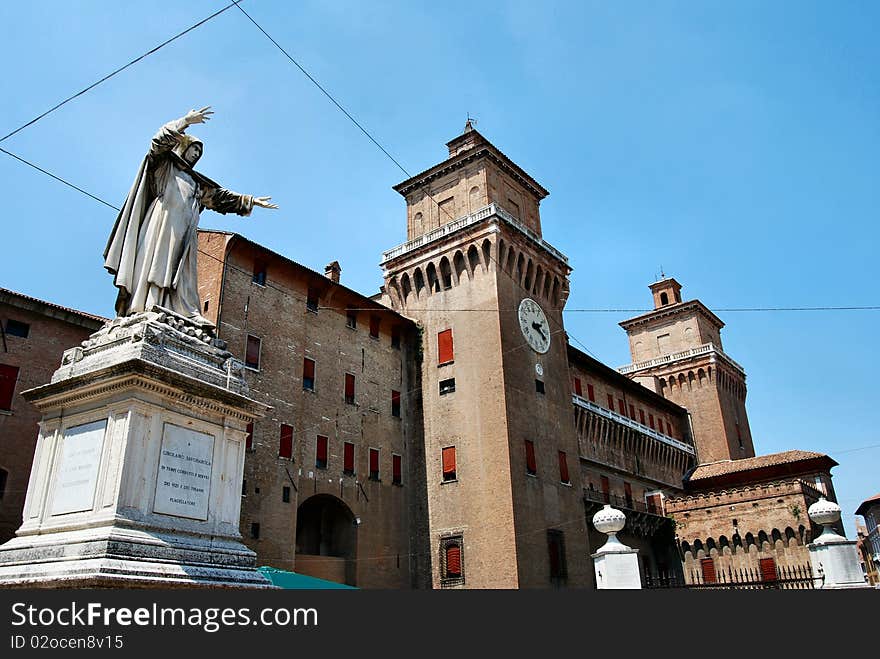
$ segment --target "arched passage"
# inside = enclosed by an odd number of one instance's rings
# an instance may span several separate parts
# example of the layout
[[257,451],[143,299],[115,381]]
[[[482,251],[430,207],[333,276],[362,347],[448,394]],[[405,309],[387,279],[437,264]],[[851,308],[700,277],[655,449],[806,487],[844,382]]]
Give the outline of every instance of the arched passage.
[[307,499],[298,507],[297,514],[295,572],[350,585],[356,585],[357,528],[355,516],[345,502],[332,495],[318,494]]

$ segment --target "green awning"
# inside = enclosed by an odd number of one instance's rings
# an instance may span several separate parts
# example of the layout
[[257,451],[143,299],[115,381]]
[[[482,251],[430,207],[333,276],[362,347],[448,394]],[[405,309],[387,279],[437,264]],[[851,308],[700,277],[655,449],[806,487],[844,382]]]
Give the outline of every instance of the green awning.
[[257,569],[272,582],[276,586],[283,589],[356,589],[356,587],[344,584],[333,582],[294,572],[281,570],[266,566],[262,566]]

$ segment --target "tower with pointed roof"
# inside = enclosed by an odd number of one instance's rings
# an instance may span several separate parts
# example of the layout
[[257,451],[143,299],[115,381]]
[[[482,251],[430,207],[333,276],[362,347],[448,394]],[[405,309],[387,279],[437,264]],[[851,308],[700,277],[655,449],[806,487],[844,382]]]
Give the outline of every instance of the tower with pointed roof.
[[568,258],[542,238],[539,204],[549,192],[488,140],[468,121],[463,132],[447,143],[448,158],[393,188],[406,199],[407,241],[383,254],[385,302],[418,322],[423,330],[422,397],[433,585],[439,587],[509,588],[588,585],[590,578],[578,458],[578,440],[573,426],[566,339],[561,313],[568,295]]
[[621,372],[690,411],[698,463],[754,457],[755,453],[745,407],[746,391],[746,375],[744,369],[723,351],[720,333],[724,323],[699,300],[682,301],[680,283],[669,276],[649,285],[653,298],[654,310],[620,323],[629,338],[632,363],[621,368]]

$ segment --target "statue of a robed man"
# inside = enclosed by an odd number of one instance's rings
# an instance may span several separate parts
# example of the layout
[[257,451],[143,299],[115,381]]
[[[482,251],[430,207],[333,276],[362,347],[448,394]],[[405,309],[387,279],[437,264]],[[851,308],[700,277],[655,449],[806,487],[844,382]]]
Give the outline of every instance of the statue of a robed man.
[[104,255],[106,268],[114,277],[114,284],[119,290],[116,305],[117,317],[150,310],[157,304],[206,327],[213,325],[202,316],[197,283],[198,222],[200,211],[206,208],[225,214],[249,215],[254,206],[275,209],[269,197],[256,197],[227,190],[193,169],[203,152],[203,142],[184,132],[188,126],[209,120],[212,111],[207,107],[198,110],[192,110],[183,117],[165,124],[152,139],[150,150],[143,160],[110,236]]

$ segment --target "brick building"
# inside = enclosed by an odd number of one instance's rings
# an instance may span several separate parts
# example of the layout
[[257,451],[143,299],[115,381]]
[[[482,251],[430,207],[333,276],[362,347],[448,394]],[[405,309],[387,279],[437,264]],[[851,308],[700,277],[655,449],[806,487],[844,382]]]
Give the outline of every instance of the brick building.
[[[199,231],[199,291],[204,315],[217,325],[217,334],[244,363],[252,397],[272,407],[270,413],[247,430],[240,532],[260,563],[366,588],[487,588],[594,587],[592,554],[606,539],[591,526],[592,514],[609,502],[628,516],[620,540],[638,549],[643,581],[692,570],[706,558],[719,561],[738,550],[728,517],[733,506],[747,552],[773,550],[780,562],[811,536],[805,509],[824,490],[830,497],[830,457],[796,452],[756,458],[745,409],[745,371],[721,350],[721,320],[699,301],[682,302],[679,282],[668,278],[651,285],[655,310],[621,323],[629,336],[633,363],[616,371],[570,345],[562,322],[572,268],[564,254],[542,238],[540,202],[549,192],[468,123],[463,133],[447,143],[448,158],[394,187],[406,202],[407,241],[382,254],[383,287],[369,297],[343,285],[337,261],[320,274],[231,232]],[[60,331],[56,346],[46,351],[47,369],[26,386],[47,382],[64,349],[83,340]],[[34,418],[29,427],[15,430],[34,446]]]
[[859,528],[864,529],[864,533],[859,532],[860,555],[866,573],[872,585],[880,586],[880,536],[880,493],[861,503],[855,514],[863,517],[865,524]]
[[0,288],[0,545],[12,538],[15,531],[22,523],[21,515],[36,444],[40,414],[37,409],[20,396],[20,392],[46,383],[58,367],[63,350],[80,343],[103,324],[104,318],[63,307],[8,290]]

